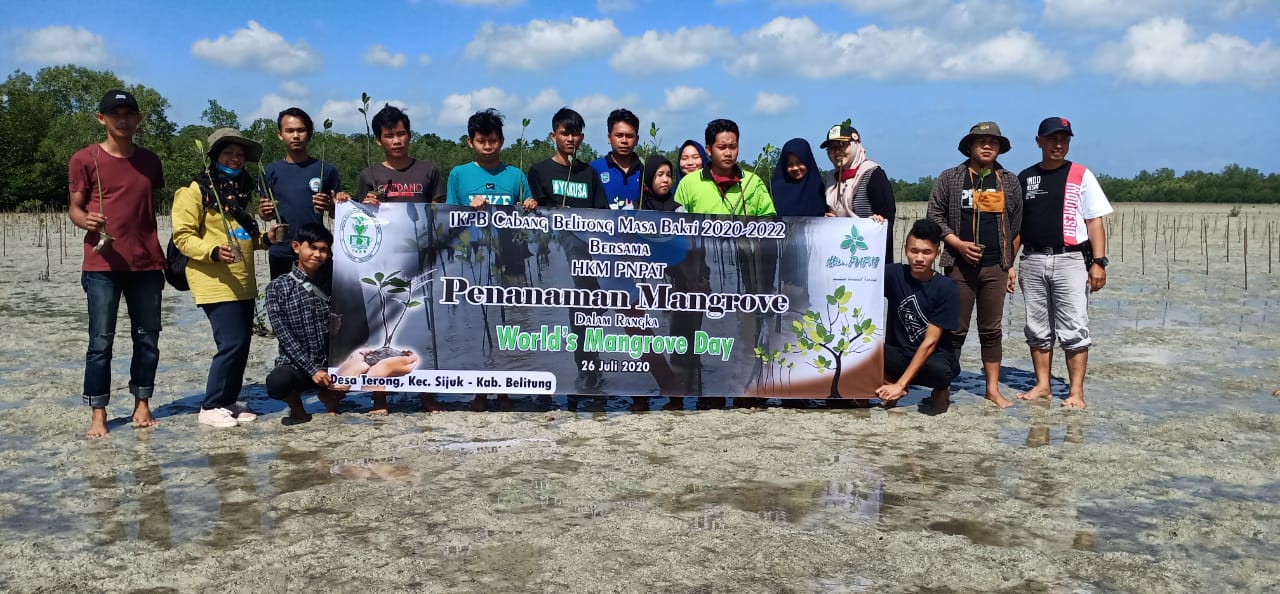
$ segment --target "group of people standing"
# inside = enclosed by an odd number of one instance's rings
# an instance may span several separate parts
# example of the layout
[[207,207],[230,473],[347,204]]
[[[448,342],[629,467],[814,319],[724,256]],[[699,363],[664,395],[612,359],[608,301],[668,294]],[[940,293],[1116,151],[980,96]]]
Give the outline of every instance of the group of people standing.
[[[866,217],[892,228],[896,208],[888,175],[868,155],[857,130],[847,122],[830,127],[821,144],[834,168],[825,180],[806,139],[785,142],[770,183],[739,166],[738,124],[725,118],[708,122],[703,141],[685,141],[674,164],[658,153],[642,161],[636,151],[640,120],[626,108],[613,111],[607,119],[610,153],[588,164],[575,158],[587,125],[579,113],[564,107],[551,118],[555,154],[524,171],[500,161],[503,116],[493,109],[477,112],[468,120],[467,139],[475,161],[451,169],[444,183],[434,162],[409,155],[411,132],[408,114],[387,104],[370,123],[385,160],[360,172],[353,195],[342,191],[338,169],[307,153],[315,124],[301,108],[286,109],[276,120],[286,154],[254,177],[245,164],[261,160],[262,146],[231,128],[214,130],[207,142],[206,166],[173,195],[173,247],[188,260],[185,274],[195,303],[207,314],[216,347],[197,421],[218,428],[252,421],[256,415],[236,404],[248,359],[257,290],[253,250],[267,250],[271,281],[266,292],[268,313],[280,350],[267,384],[268,394],[289,404],[288,422],[308,419],[300,395],[314,389],[332,413],[341,394],[327,372],[333,237],[323,224],[337,202],[354,199],[373,207],[385,202],[444,202],[475,207],[497,206],[640,209],[722,215]],[[967,161],[941,173],[929,200],[928,221],[917,222],[904,247],[908,263],[887,268],[888,326],[886,330],[886,385],[876,393],[884,403],[895,403],[912,383],[934,388],[933,404],[945,409],[971,312],[976,303],[988,398],[1002,407],[1010,404],[998,391],[1003,296],[1019,279],[1012,262],[1022,248],[1022,286],[1028,302],[1027,334],[1038,382],[1023,398],[1049,397],[1049,350],[1057,338],[1066,351],[1072,391],[1065,405],[1083,407],[1083,374],[1089,343],[1085,296],[1105,284],[1105,241],[1100,218],[1111,210],[1091,172],[1064,160],[1072,132],[1066,119],[1049,118],[1036,136],[1045,159],[1015,177],[994,159],[1010,147],[993,122],[978,124],[959,143]],[[83,398],[92,410],[89,437],[106,436],[111,352],[120,297],[126,298],[134,347],[129,389],[134,398],[133,424],[140,428],[155,425],[149,406],[158,360],[159,306],[167,260],[158,240],[153,195],[164,185],[159,158],[132,142],[141,118],[135,98],[115,89],[102,96],[97,117],[108,138],[76,153],[69,164],[70,220],[86,231],[82,279],[90,316]],[[355,374],[375,372],[355,353],[338,367]],[[417,362],[394,357],[374,366],[412,368]],[[590,390],[603,378],[589,374],[577,382]],[[375,393],[373,412],[386,412],[385,395]],[[939,257],[946,275],[934,275],[933,259]],[[895,251],[891,237],[885,259],[892,263]],[[264,232],[255,217],[275,223]]]

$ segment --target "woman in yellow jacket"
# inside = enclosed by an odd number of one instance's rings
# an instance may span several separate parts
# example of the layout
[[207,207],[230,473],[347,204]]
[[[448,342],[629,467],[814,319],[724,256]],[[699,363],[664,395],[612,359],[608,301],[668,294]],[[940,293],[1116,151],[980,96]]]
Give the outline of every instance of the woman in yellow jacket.
[[172,211],[173,239],[177,248],[189,258],[186,274],[195,303],[204,310],[210,322],[217,349],[208,376],[205,395],[198,418],[199,423],[217,427],[231,427],[257,417],[236,404],[249,354],[257,289],[253,250],[268,248],[267,238],[260,233],[249,207],[256,204],[251,195],[254,189],[253,179],[244,169],[246,161],[259,161],[262,150],[259,144],[244,137],[234,128],[220,128],[208,138],[208,156],[214,164],[207,170],[197,174],[191,184],[176,191]]

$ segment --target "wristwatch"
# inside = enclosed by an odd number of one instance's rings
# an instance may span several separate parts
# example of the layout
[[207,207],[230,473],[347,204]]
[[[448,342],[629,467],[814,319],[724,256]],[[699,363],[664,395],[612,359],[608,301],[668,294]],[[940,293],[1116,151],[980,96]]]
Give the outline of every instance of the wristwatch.
[[1104,269],[1106,269],[1109,264],[1109,259],[1105,256],[1101,256],[1103,257],[1094,258],[1093,263],[1098,265]]

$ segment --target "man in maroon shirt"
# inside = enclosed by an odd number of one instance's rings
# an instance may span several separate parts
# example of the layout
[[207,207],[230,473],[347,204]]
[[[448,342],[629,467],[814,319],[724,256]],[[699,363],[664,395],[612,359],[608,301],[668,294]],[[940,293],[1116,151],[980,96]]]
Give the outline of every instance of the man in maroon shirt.
[[111,90],[102,97],[96,119],[106,129],[106,140],[75,152],[69,163],[69,216],[73,224],[85,230],[82,285],[87,297],[89,318],[89,338],[84,377],[84,401],[92,408],[89,438],[108,435],[106,408],[111,392],[110,369],[119,302],[123,294],[130,319],[133,348],[129,389],[134,398],[132,421],[137,429],[155,426],[148,402],[153,392],[159,356],[158,341],[161,324],[160,306],[166,261],[159,243],[152,192],[164,187],[161,162],[153,152],[132,143],[141,118],[136,98],[122,90]]

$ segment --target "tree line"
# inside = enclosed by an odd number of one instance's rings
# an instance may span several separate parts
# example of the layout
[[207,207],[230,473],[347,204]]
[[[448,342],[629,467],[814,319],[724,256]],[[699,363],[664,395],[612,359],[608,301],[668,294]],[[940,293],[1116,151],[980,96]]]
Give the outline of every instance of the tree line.
[[[284,144],[276,137],[276,121],[263,117],[243,125],[238,115],[211,98],[198,123],[180,127],[166,116],[171,104],[157,91],[143,85],[127,85],[111,72],[68,65],[42,68],[33,76],[18,69],[0,85],[0,211],[33,211],[65,208],[67,200],[67,163],[74,152],[103,138],[103,130],[94,118],[101,95],[112,88],[125,89],[136,97],[144,116],[135,142],[157,153],[164,166],[166,188],[160,196],[163,207],[171,201],[173,189],[187,185],[201,166],[195,143],[220,127],[235,127],[264,146],[264,163],[284,157]],[[1098,175],[1111,201],[1242,203],[1280,203],[1280,176],[1233,164],[1218,172],[1187,171],[1179,177],[1168,167],[1126,178]],[[352,188],[357,174],[370,163],[382,161],[382,153],[367,134],[325,133],[317,120],[317,131],[309,152],[337,165],[345,188]],[[526,120],[506,121],[503,161],[525,168],[554,154],[554,147],[539,127],[531,140]],[[473,159],[465,138],[449,139],[430,133],[413,132],[411,154],[434,161],[443,173]],[[934,179],[925,176],[916,181],[892,180],[897,201],[927,201]],[[740,164],[768,180],[778,159],[779,149],[768,145],[752,160]],[[584,142],[578,156],[587,161],[600,155]],[[640,153],[656,150],[656,141],[641,139]],[[676,163],[678,146],[664,153]],[[657,128],[651,123],[651,135],[656,136]],[[375,100],[371,112],[379,108]]]

